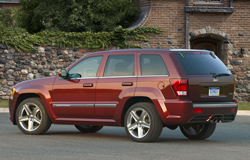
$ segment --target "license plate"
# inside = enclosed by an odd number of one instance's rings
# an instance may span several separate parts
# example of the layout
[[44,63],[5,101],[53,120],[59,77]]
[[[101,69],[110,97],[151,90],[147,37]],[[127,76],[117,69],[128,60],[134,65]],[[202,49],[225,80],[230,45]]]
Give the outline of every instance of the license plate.
[[220,94],[220,88],[218,87],[209,87],[209,96],[219,96]]

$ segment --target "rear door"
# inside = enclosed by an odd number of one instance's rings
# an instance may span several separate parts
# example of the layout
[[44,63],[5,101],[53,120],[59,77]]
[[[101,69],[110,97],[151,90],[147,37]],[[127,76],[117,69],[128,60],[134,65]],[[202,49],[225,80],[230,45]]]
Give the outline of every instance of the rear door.
[[96,98],[95,109],[97,118],[113,119],[118,109],[123,109],[119,107],[122,99],[125,97],[129,98],[133,96],[135,91],[137,78],[135,71],[136,71],[135,66],[135,51],[120,51],[118,52],[114,51],[110,51],[108,56],[104,57],[106,62],[103,72],[99,78],[97,83],[96,90]]
[[189,84],[188,89],[189,93],[189,99],[195,102],[221,102],[232,101],[233,97],[234,89],[234,77],[228,69],[224,64],[213,52],[205,51],[196,51],[188,52],[184,51],[186,52],[181,52],[174,54],[177,59],[177,65],[181,64],[182,67],[185,71],[188,78],[188,82]]

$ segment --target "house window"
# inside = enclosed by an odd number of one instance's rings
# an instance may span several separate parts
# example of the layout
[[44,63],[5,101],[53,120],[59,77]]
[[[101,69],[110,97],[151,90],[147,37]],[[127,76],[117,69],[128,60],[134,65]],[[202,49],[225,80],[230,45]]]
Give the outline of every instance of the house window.
[[201,4],[208,3],[223,3],[223,0],[194,0],[194,3],[203,3]]
[[0,5],[0,10],[2,10],[2,5]]

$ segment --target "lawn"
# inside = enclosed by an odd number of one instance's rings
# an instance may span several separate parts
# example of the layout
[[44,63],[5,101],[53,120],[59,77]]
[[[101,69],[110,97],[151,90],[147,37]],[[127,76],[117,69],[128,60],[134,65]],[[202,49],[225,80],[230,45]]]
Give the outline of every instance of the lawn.
[[[239,102],[239,110],[250,110],[250,102]],[[8,100],[1,100],[0,103],[0,108],[8,108]]]
[[8,108],[8,100],[0,100],[0,108]]
[[239,110],[250,110],[250,102],[239,102]]

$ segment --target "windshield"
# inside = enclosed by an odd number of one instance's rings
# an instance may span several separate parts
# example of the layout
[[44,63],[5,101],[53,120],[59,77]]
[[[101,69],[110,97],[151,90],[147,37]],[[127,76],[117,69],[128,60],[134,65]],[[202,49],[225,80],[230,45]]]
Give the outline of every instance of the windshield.
[[214,74],[218,75],[219,74],[231,74],[231,73],[227,67],[224,64],[216,55],[212,56],[209,54],[183,54],[184,57],[183,58],[180,54],[176,54],[177,59],[178,59],[181,64],[187,75],[195,75]]

